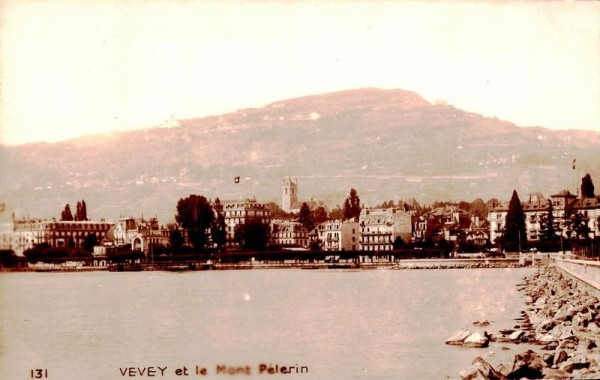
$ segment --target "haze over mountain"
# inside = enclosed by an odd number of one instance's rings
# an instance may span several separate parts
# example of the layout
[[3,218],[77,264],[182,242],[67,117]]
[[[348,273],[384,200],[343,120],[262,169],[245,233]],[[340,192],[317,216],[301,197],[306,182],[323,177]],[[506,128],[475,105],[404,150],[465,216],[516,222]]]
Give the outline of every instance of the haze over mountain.
[[[255,196],[260,202],[280,201],[282,176],[298,177],[300,200],[322,199],[331,207],[342,203],[350,188],[356,188],[364,204],[373,205],[385,200],[414,198],[422,204],[438,200],[508,199],[515,188],[523,200],[529,192],[541,192],[546,196],[566,188],[574,192],[584,174],[589,172],[600,185],[600,132],[575,130],[554,131],[538,127],[523,128],[508,122],[460,110],[450,105],[432,104],[414,93],[401,90],[383,90],[367,88],[279,101],[260,108],[239,110],[230,114],[178,121],[174,126],[84,137],[52,144],[38,143],[15,146],[1,146],[0,201],[6,203],[6,212],[14,210],[18,216],[59,217],[64,204],[86,199],[89,217],[111,220],[127,215],[158,216],[163,224],[173,219],[177,200],[190,194],[201,194],[210,198],[239,199]],[[578,160],[576,171],[571,167],[574,157]],[[233,181],[238,175],[241,179],[239,185]]]

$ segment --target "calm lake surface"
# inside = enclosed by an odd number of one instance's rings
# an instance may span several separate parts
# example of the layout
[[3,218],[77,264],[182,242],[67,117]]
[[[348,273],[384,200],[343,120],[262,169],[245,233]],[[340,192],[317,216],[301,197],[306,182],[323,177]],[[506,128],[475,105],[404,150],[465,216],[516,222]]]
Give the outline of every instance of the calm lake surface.
[[[155,373],[144,372],[144,379],[149,373],[164,379],[193,378],[249,378],[243,374],[216,374],[216,366],[250,367],[251,377],[311,379],[435,379],[454,378],[479,355],[499,358],[512,356],[525,348],[508,344],[494,345],[484,349],[471,349],[445,345],[445,341],[456,328],[468,327],[473,331],[484,331],[472,325],[473,321],[487,319],[493,322],[488,331],[511,328],[520,310],[525,308],[515,285],[533,269],[473,269],[469,270],[382,270],[360,271],[314,270],[272,270],[216,271],[174,273],[165,272],[9,273],[0,275],[0,379],[31,379],[31,369],[48,369],[48,379],[107,379],[132,378],[121,373],[126,367],[155,367]],[[260,363],[270,365],[308,367],[308,373],[280,375],[258,374]],[[195,375],[195,366],[206,367],[208,376]],[[174,371],[185,366],[190,376],[178,376]],[[502,345],[511,347],[510,351],[501,350]],[[166,368],[163,376],[157,367]]]

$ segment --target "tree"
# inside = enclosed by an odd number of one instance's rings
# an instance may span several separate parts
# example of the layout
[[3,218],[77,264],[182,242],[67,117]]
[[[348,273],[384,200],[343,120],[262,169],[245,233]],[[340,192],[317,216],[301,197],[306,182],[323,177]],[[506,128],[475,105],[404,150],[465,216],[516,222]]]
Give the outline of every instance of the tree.
[[212,224],[211,229],[211,234],[212,240],[218,249],[220,249],[226,245],[227,235],[225,219],[223,211],[223,207],[219,199],[220,198],[215,198],[214,205],[215,217]]
[[403,240],[400,236],[397,236],[393,243],[393,249],[396,250],[401,249],[405,244]]
[[86,204],[84,200],[80,201],[82,202],[77,202],[76,211],[76,213],[74,219],[78,221],[86,221],[88,220],[87,215],[87,209]]
[[309,244],[309,250],[314,251],[320,251],[322,248],[322,241],[319,239],[315,239],[317,240],[311,240],[311,242]]
[[270,202],[266,204],[266,207],[270,210],[272,218],[286,218],[290,216],[290,214],[286,212],[275,202]]
[[591,231],[588,225],[589,218],[587,213],[574,210],[575,209],[570,209],[565,216],[565,223],[567,230],[566,229],[567,236],[571,239],[589,239],[589,234]]
[[581,192],[582,198],[594,198],[595,194],[594,193],[594,185],[591,177],[590,174],[586,174],[582,179],[581,186]]
[[235,227],[234,236],[234,240],[239,244],[242,249],[249,250],[265,250],[270,239],[270,227],[257,218],[253,218],[246,221],[245,223],[239,224]]
[[319,224],[324,222],[327,221],[328,217],[327,216],[327,212],[323,206],[319,206],[314,210],[313,215],[314,222],[315,224]]
[[44,254],[45,248],[37,246],[33,246],[35,247],[27,249],[22,254],[31,262],[36,262],[42,259]]
[[88,258],[93,257],[93,251],[89,251],[85,249],[79,248],[75,248],[68,252],[68,257],[71,258],[79,259],[84,258]]
[[465,201],[460,201],[458,205],[459,210],[460,209],[468,212],[470,208],[471,204]]
[[73,217],[69,204],[66,204],[64,209],[61,214],[61,221],[73,221],[74,218]]
[[480,198],[476,198],[469,206],[469,207],[467,211],[472,215],[476,215],[480,217],[481,218],[486,218],[488,213],[488,209],[485,202]]
[[557,239],[557,225],[554,218],[553,206],[551,201],[549,199],[546,213],[540,215],[540,241],[552,241]]
[[332,220],[341,219],[343,218],[343,211],[338,204],[336,207],[329,212],[328,217],[328,218]]
[[548,242],[556,241],[559,237],[557,233],[558,226],[554,218],[554,214],[552,202],[549,199],[548,203],[548,207],[546,213],[540,217],[540,240]]
[[300,224],[304,227],[305,231],[311,231],[314,227],[314,218],[312,213],[307,203],[302,203],[299,213],[299,220]]
[[79,218],[79,217],[81,213],[81,202],[78,201],[76,207],[76,211],[74,216],[74,220],[77,221],[81,220]]
[[207,231],[210,227],[214,219],[214,213],[212,207],[204,196],[198,195],[190,195],[188,198],[178,200],[177,209],[176,220],[181,226],[187,230],[190,241],[195,249],[200,250],[205,249],[207,240]]
[[560,248],[559,239],[560,241],[559,229],[559,225],[554,216],[554,212],[552,203],[549,199],[546,212],[540,215],[540,239],[537,248],[543,252],[549,252],[558,251]]
[[81,203],[82,205],[81,220],[88,221],[87,210],[87,206],[85,200],[82,200]]
[[6,268],[13,267],[15,263],[18,259],[16,254],[15,253],[12,249],[0,249],[0,267],[4,267]]
[[181,250],[183,246],[184,242],[184,238],[181,232],[178,228],[175,228],[170,230],[169,237],[170,245],[173,253],[178,254]]
[[360,204],[360,199],[355,189],[351,188],[350,192],[344,203],[343,212],[343,216],[344,220],[355,218],[358,220],[360,213],[361,209]]
[[98,243],[98,239],[96,234],[95,233],[91,233],[85,237],[83,244],[83,249],[88,252],[93,252],[94,248]]
[[505,249],[508,251],[519,251],[527,244],[527,239],[524,212],[516,190],[514,190],[510,201],[508,211],[506,217],[505,231],[502,237],[502,241]]

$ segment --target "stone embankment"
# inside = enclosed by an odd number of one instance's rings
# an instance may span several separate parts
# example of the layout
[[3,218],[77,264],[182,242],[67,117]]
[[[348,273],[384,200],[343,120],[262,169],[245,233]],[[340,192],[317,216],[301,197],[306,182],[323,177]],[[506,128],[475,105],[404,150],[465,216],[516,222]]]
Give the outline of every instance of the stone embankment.
[[399,264],[392,267],[391,269],[399,269],[403,270],[408,269],[469,269],[492,268],[520,268],[525,266],[517,261],[496,261],[474,260],[469,260],[461,261],[453,259],[449,259],[447,260],[430,260],[430,262],[423,261],[413,262],[409,260],[403,261]]
[[[446,343],[475,347],[486,347],[491,342],[537,345],[535,350],[526,350],[514,356],[512,362],[502,363],[494,366],[482,357],[477,357],[469,369],[461,372],[461,379],[528,379],[551,378],[555,379],[576,378],[600,378],[600,301],[595,297],[590,295],[574,281],[564,276],[554,267],[544,267],[534,274],[525,278],[518,288],[525,296],[526,311],[522,311],[513,329],[502,330],[496,333],[472,333],[467,330],[457,330]],[[481,345],[472,345],[473,340],[478,341]],[[505,346],[505,350],[512,349]]]

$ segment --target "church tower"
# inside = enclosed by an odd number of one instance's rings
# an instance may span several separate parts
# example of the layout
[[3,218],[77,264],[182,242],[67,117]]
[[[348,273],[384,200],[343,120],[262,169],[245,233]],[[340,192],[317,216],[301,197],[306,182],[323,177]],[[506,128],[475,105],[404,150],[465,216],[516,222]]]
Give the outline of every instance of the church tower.
[[298,200],[298,188],[297,179],[294,180],[290,177],[284,177],[282,184],[282,209],[286,212],[290,212],[295,205],[297,204]]

